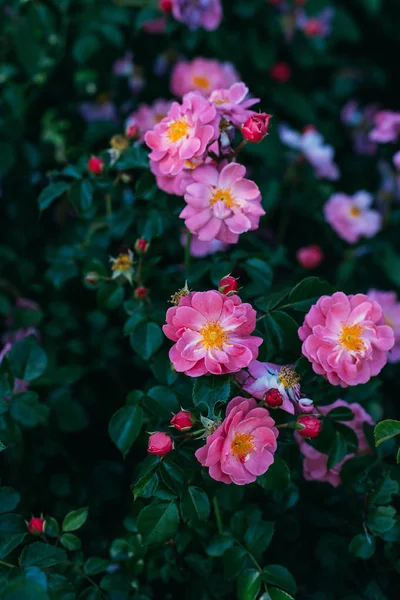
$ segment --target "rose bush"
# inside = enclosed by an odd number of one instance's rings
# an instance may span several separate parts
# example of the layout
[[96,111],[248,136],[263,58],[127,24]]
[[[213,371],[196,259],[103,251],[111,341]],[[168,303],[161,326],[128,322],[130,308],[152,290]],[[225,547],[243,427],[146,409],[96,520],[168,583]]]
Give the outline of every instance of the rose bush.
[[50,0],[0,1],[2,40],[0,146],[1,239],[0,246],[0,597],[5,600],[143,600],[182,598],[194,600],[391,600],[397,597],[400,558],[398,437],[400,426],[397,391],[400,338],[400,107],[397,92],[398,27],[400,5],[386,0]]

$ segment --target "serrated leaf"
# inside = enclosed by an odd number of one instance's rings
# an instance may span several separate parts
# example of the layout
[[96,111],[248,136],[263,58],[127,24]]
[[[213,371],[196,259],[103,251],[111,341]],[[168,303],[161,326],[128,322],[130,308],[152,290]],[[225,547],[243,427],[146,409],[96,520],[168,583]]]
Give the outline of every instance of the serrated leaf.
[[390,439],[395,436],[400,434],[400,421],[388,419],[380,422],[376,426],[374,432],[375,443],[377,447],[382,443]]
[[373,556],[375,552],[376,544],[375,537],[371,535],[367,535],[364,533],[355,536],[351,541],[349,547],[349,552],[358,558],[365,560],[369,559]]

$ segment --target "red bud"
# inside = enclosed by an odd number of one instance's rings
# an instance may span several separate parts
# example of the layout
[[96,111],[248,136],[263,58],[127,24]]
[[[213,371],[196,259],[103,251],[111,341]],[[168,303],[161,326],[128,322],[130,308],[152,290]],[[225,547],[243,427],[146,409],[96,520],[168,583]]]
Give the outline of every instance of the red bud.
[[228,296],[230,296],[234,294],[238,291],[238,283],[236,279],[232,276],[228,275],[230,276],[226,276],[221,279],[218,285],[218,291]]
[[27,525],[28,529],[29,532],[34,535],[40,535],[44,530],[45,519],[41,517],[32,517]]
[[271,409],[280,407],[283,403],[283,397],[279,390],[275,388],[273,388],[269,390],[263,395],[263,400],[266,405]]
[[97,174],[101,174],[103,172],[104,166],[104,162],[101,158],[94,156],[92,156],[89,160],[87,165],[88,169],[91,173]]
[[165,13],[170,13],[172,10],[172,4],[173,4],[172,0],[160,0],[159,5],[160,10]]
[[153,454],[159,456],[163,456],[167,454],[172,451],[173,447],[173,441],[171,437],[167,434],[162,432],[157,432],[152,434],[149,438],[148,443],[148,453]]
[[289,64],[285,62],[281,61],[276,63],[271,67],[270,71],[271,77],[282,83],[286,82],[291,78],[292,70]]
[[310,415],[302,415],[297,421],[296,428],[301,436],[305,438],[317,438],[322,428],[322,422],[317,417]]
[[242,127],[242,134],[245,139],[251,142],[260,142],[267,134],[270,119],[271,115],[264,113],[255,113],[250,117],[246,120]]
[[171,419],[170,424],[174,427],[180,431],[187,431],[191,429],[193,425],[194,420],[193,416],[190,412],[182,410],[175,414],[173,418]]
[[136,288],[134,294],[136,299],[143,299],[147,297],[148,293],[148,289],[143,286],[139,286],[141,287]]
[[144,254],[148,251],[150,244],[150,242],[149,242],[143,238],[140,238],[136,240],[134,248],[138,254]]

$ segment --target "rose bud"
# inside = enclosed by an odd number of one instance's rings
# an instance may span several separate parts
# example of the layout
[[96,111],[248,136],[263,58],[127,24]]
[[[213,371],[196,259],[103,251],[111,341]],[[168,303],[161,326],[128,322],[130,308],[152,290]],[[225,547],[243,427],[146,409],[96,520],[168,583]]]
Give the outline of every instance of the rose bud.
[[268,128],[271,115],[266,113],[256,113],[248,118],[245,122],[242,127],[242,134],[245,139],[249,141],[259,143],[267,134]]
[[290,79],[292,74],[292,70],[288,63],[281,61],[283,62],[278,62],[273,65],[270,70],[270,74],[272,78],[279,82],[284,83]]
[[87,166],[89,171],[94,174],[100,174],[103,172],[104,166],[104,161],[100,158],[92,155],[88,162]]
[[153,454],[159,456],[164,456],[173,450],[173,441],[171,437],[167,434],[162,432],[156,432],[149,436],[148,445],[148,453]]
[[140,238],[136,240],[134,248],[138,254],[144,254],[148,251],[150,244],[150,242],[149,242],[143,238]]
[[280,407],[283,403],[283,399],[282,395],[277,388],[273,388],[269,390],[263,395],[263,402],[271,409]]
[[139,286],[141,287],[136,288],[134,294],[136,299],[138,299],[138,300],[146,298],[148,294],[148,289],[143,286]]
[[93,271],[94,272],[88,272],[85,276],[85,283],[93,287],[95,287],[99,284],[100,280],[100,277],[98,273]]
[[42,517],[32,517],[27,525],[28,530],[31,534],[35,535],[39,535],[44,532],[45,519]]
[[169,13],[172,11],[172,7],[173,3],[172,0],[160,0],[159,5],[160,10],[165,13]]
[[228,276],[223,277],[220,281],[218,285],[218,291],[228,296],[230,296],[238,292],[238,284],[236,279],[232,276],[228,275]]
[[313,269],[318,267],[322,262],[324,257],[322,249],[317,245],[310,245],[299,249],[296,254],[296,257],[300,265],[307,269]]
[[135,139],[139,137],[139,129],[138,127],[134,122],[126,127],[125,134],[128,139],[135,138]]
[[296,424],[296,428],[301,436],[305,438],[317,438],[322,428],[322,422],[317,417],[310,415],[303,415],[298,419]]
[[193,415],[189,411],[181,410],[173,416],[170,422],[171,426],[175,428],[180,431],[187,431],[191,429],[193,425],[194,421]]

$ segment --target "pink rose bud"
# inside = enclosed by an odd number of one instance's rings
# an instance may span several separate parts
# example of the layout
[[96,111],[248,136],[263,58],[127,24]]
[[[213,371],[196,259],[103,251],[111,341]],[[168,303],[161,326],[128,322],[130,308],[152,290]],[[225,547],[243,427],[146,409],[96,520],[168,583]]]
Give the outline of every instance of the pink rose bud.
[[127,138],[130,139],[134,138],[135,139],[139,137],[139,130],[138,126],[134,123],[133,123],[129,125],[128,125],[125,132]]
[[267,134],[270,119],[272,115],[265,113],[260,113],[253,115],[246,120],[242,127],[242,134],[245,139],[251,142],[260,142]]
[[193,425],[194,421],[193,415],[187,411],[182,410],[173,416],[170,422],[171,425],[180,431],[186,431],[191,429]]
[[89,160],[87,165],[88,169],[91,173],[97,174],[101,174],[103,172],[104,166],[104,162],[101,158],[94,156],[92,156]]
[[297,421],[296,428],[298,431],[300,436],[306,438],[317,438],[322,428],[322,422],[317,417],[310,415],[302,415]]
[[35,535],[39,535],[44,532],[45,519],[41,517],[32,517],[27,525],[28,530],[31,534]]
[[172,10],[172,0],[160,0],[159,5],[160,10],[165,13],[170,13]]
[[279,391],[279,390],[274,388],[269,390],[263,395],[263,402],[271,409],[280,407],[283,403],[283,399],[282,395]]
[[173,441],[171,437],[167,434],[162,432],[157,432],[152,434],[149,438],[148,443],[148,453],[153,454],[159,456],[164,456],[173,450]]
[[138,254],[144,254],[148,251],[150,244],[150,242],[149,242],[143,238],[140,238],[136,240],[134,248]]
[[310,37],[316,37],[321,35],[323,30],[322,24],[319,20],[315,18],[310,18],[304,29],[304,32]]
[[319,266],[323,260],[324,257],[322,249],[317,245],[311,245],[299,249],[296,254],[297,259],[300,265],[307,269],[313,269]]
[[148,289],[143,286],[139,286],[141,287],[136,288],[134,294],[136,299],[138,299],[138,300],[146,298],[148,294]]
[[85,276],[85,282],[89,285],[93,287],[96,287],[100,282],[100,277],[98,273],[96,272],[88,272]]
[[238,292],[238,285],[237,281],[234,277],[229,275],[222,278],[219,283],[218,287],[218,291],[228,296],[230,296]]
[[292,70],[288,63],[281,61],[283,62],[278,62],[273,65],[270,70],[271,77],[277,81],[284,83],[290,79],[292,74]]

